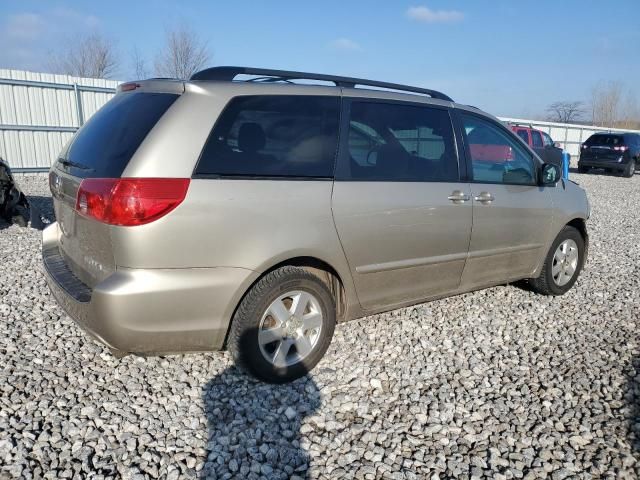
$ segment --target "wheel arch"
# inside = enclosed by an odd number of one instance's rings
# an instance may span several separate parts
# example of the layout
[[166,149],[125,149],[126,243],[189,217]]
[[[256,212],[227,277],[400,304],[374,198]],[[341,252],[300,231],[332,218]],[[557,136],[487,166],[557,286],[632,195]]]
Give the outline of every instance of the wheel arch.
[[327,285],[327,287],[333,296],[336,304],[336,322],[340,323],[348,318],[348,310],[349,303],[347,295],[347,290],[343,278],[333,266],[327,262],[314,256],[308,256],[302,255],[288,258],[284,260],[275,261],[269,266],[261,270],[243,290],[234,307],[230,317],[222,349],[226,349],[227,341],[233,318],[240,304],[247,294],[256,283],[269,273],[279,268],[286,266],[293,266],[301,268],[316,276]]
[[586,220],[580,217],[576,217],[567,222],[564,226],[569,226],[573,227],[577,229],[581,235],[584,241],[584,248],[585,246],[583,265],[585,264],[588,258],[589,242],[589,237],[586,225]]

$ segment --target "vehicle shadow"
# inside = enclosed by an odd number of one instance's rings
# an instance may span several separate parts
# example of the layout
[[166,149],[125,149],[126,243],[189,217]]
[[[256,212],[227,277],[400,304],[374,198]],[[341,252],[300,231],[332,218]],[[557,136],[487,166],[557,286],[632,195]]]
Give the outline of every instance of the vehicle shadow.
[[[32,229],[42,230],[49,224],[55,221],[55,217],[52,199],[50,196],[40,196],[26,195],[29,202],[30,212],[29,224]],[[0,231],[9,227],[13,224],[11,219],[0,216]]]
[[232,365],[203,386],[203,401],[208,423],[207,459],[199,478],[307,478],[310,458],[301,443],[301,426],[303,418],[313,415],[320,405],[320,392],[312,378],[308,375],[288,384],[268,384],[255,379],[242,369]]
[[55,215],[54,211],[52,198],[49,196],[40,196],[26,195],[33,213],[32,214],[32,218],[33,220],[34,214],[38,215],[43,221],[45,223],[51,223],[55,221]]

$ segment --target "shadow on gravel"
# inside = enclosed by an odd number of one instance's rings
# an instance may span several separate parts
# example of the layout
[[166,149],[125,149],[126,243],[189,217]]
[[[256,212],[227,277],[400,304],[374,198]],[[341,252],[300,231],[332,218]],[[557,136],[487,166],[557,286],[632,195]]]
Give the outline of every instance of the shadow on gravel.
[[309,456],[301,445],[301,423],[305,417],[313,415],[320,405],[320,393],[313,379],[307,376],[290,383],[280,385],[264,383],[253,378],[242,369],[232,366],[208,382],[203,389],[203,401],[208,423],[207,459],[199,478],[240,478],[247,479],[270,478],[306,478],[309,466]]
[[27,195],[30,204],[32,209],[47,223],[51,223],[55,220],[55,216],[53,206],[52,198],[49,196],[35,196]]
[[632,361],[632,365],[628,374],[627,387],[627,391],[625,397],[630,414],[629,419],[629,442],[631,446],[632,453],[635,457],[640,467],[640,357],[634,357]]
[[[53,206],[52,198],[48,196],[34,196],[26,195],[30,208],[30,218],[29,220],[31,228],[42,230],[49,224],[55,221],[55,216]],[[6,229],[12,225],[7,219],[0,217],[0,230]]]

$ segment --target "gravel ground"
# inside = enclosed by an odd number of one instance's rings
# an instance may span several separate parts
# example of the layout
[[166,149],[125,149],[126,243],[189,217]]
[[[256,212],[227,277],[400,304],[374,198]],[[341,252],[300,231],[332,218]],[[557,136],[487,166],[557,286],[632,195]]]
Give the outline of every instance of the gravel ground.
[[[55,304],[42,278],[39,253],[40,231],[0,225],[0,390],[0,478],[82,478],[92,473],[92,478],[412,478],[636,478],[640,476],[640,300],[640,176],[629,179],[610,176],[572,174],[588,190],[592,205],[590,262],[575,287],[563,298],[541,297],[513,286],[497,287],[339,325],[327,356],[309,377],[281,387],[258,383],[235,368],[226,353],[150,358],[114,358],[108,351],[89,340]],[[23,177],[20,183],[49,219],[51,214],[44,177]]]

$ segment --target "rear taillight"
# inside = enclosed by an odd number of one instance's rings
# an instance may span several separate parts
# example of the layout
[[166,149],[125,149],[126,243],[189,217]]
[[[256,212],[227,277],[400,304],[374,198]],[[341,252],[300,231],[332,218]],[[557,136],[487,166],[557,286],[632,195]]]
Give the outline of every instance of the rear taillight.
[[133,226],[146,224],[157,220],[177,207],[185,198],[190,181],[188,178],[122,178],[118,179],[96,178],[83,180],[78,190],[76,201],[76,211],[81,215],[92,218],[107,224],[123,226]]

